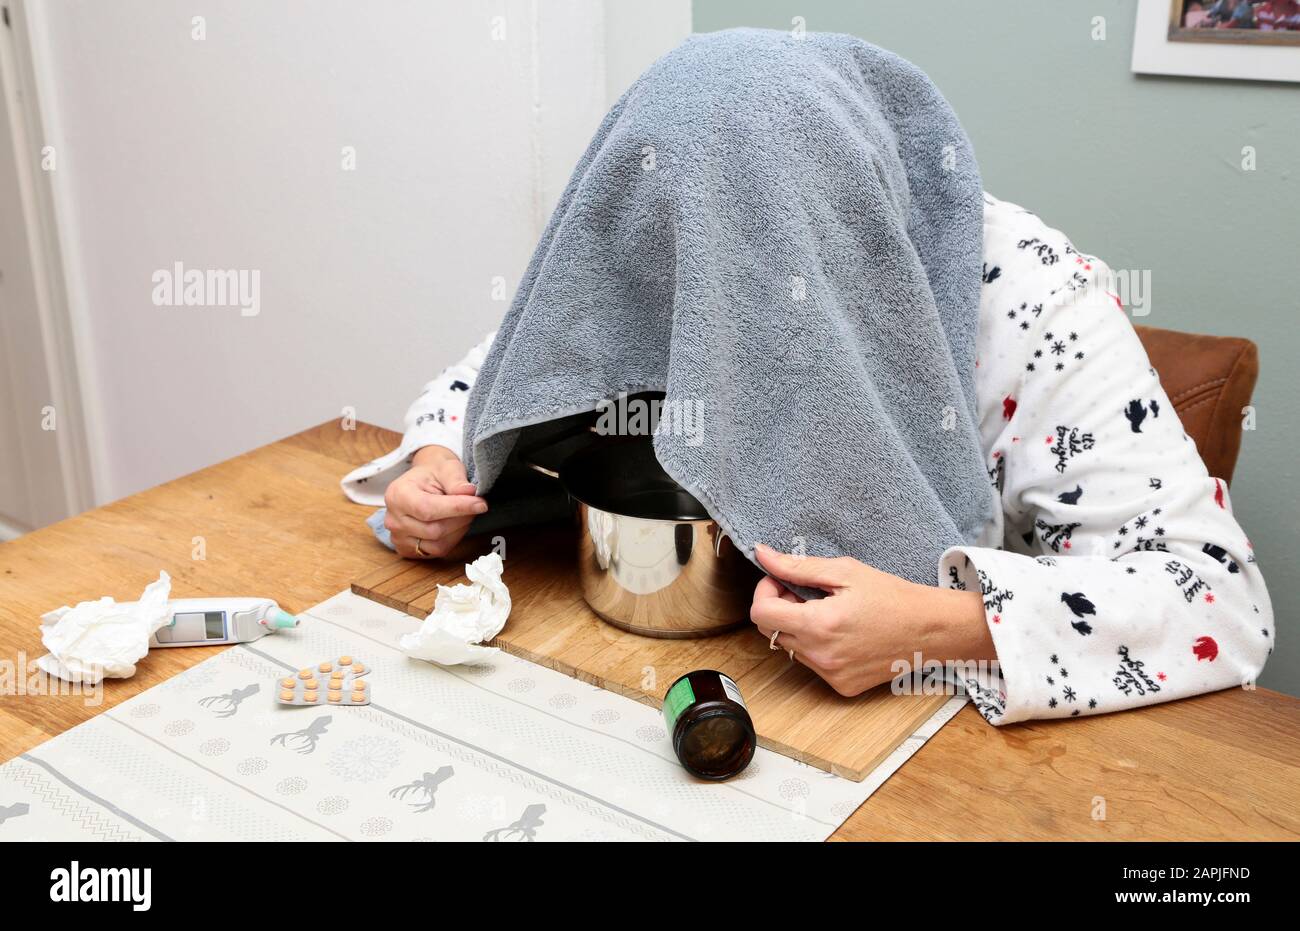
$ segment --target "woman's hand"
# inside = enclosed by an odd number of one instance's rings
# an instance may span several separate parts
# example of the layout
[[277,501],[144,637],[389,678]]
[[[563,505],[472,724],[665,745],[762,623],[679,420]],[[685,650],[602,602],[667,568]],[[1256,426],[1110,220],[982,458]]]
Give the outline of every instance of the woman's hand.
[[400,555],[410,558],[444,557],[461,541],[474,516],[487,512],[487,502],[477,495],[475,486],[468,482],[464,465],[454,452],[443,446],[423,446],[414,456],[411,468],[388,486],[385,495],[386,514],[385,525],[390,532],[394,547]]
[[769,576],[762,578],[755,591],[750,617],[766,638],[780,630],[777,647],[794,651],[794,658],[814,671],[842,696],[855,696],[898,675],[892,664],[903,659],[912,668],[918,651],[924,660],[990,660],[997,657],[985,618],[980,594],[919,585],[873,568],[849,557],[831,559],[783,554],[761,544],[755,550],[760,563],[772,575],[802,586],[826,590],[826,598],[804,602]]

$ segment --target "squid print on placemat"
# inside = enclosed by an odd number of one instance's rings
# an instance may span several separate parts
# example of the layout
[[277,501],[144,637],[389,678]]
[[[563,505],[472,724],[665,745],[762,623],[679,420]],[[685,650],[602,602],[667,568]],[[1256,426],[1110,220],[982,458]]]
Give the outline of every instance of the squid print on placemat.
[[546,811],[546,805],[538,802],[527,806],[519,819],[504,827],[488,831],[482,839],[486,842],[515,841],[527,842],[536,840],[537,829],[543,825],[542,816]]
[[329,724],[332,719],[328,714],[315,719],[307,727],[297,731],[281,733],[271,738],[271,744],[285,747],[301,754],[311,754],[316,750],[320,739],[326,732]]
[[432,773],[426,772],[411,782],[398,786],[390,790],[389,797],[404,801],[409,797],[413,799],[410,804],[416,814],[434,810],[436,803],[436,796],[439,786],[454,775],[453,767],[445,764]]
[[235,715],[243,702],[259,692],[259,686],[256,682],[223,694],[207,696],[199,700],[199,705],[215,712],[216,716],[220,718],[225,718]]

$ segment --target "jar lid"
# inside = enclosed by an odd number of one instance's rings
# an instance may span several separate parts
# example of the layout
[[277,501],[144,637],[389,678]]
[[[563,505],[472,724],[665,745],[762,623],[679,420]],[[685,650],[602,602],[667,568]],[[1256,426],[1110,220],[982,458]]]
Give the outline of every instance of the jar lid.
[[748,715],[725,708],[706,710],[685,723],[679,728],[674,741],[677,756],[687,770],[700,778],[715,780],[729,778],[744,769],[750,762],[755,751],[755,733]]

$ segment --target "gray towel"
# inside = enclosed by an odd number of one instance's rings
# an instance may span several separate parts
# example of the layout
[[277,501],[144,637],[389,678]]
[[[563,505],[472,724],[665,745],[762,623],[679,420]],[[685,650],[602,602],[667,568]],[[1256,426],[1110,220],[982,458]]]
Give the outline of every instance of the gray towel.
[[666,391],[668,412],[703,414],[700,424],[665,417],[655,437],[655,451],[666,472],[697,497],[746,554],[759,542],[812,555],[849,555],[908,579],[934,585],[938,558],[947,546],[973,540],[992,512],[993,496],[975,430],[974,374],[982,248],[982,186],[971,145],[950,107],[924,73],[899,57],[851,36],[743,29],[693,36],[650,67],[606,116],[559,201],[472,392],[467,420],[470,478],[488,492],[527,426],[581,411],[624,392]]

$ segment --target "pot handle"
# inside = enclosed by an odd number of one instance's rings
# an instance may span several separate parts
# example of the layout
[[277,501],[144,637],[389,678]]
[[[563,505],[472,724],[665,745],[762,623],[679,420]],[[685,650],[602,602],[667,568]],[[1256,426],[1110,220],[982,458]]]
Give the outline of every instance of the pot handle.
[[544,466],[532,460],[531,453],[521,457],[527,467],[547,477],[558,480],[559,476],[558,471]]
[[553,468],[537,460],[537,453],[579,436],[585,432],[595,432],[593,424],[583,422],[538,442],[518,454],[520,460],[529,468],[552,479],[559,480],[558,466]]

